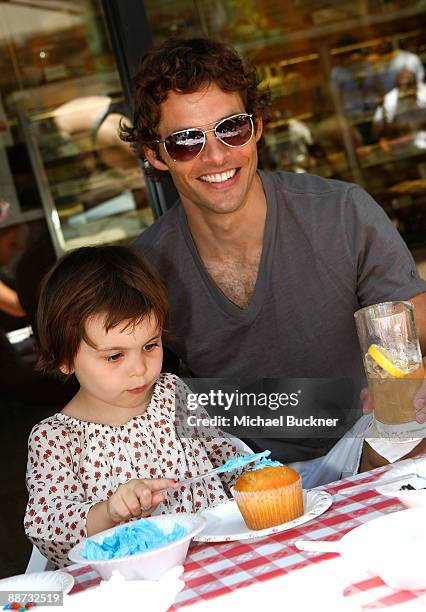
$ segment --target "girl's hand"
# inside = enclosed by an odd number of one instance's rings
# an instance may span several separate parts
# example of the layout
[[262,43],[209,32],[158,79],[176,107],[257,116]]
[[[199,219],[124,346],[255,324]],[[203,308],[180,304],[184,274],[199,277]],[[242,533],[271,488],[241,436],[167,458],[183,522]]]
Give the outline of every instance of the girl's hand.
[[162,491],[167,488],[176,488],[178,485],[178,481],[169,479],[133,479],[119,486],[117,490],[106,502],[106,508],[109,518],[115,523],[127,521],[132,518],[144,516],[149,516],[161,502],[165,500],[164,495]]

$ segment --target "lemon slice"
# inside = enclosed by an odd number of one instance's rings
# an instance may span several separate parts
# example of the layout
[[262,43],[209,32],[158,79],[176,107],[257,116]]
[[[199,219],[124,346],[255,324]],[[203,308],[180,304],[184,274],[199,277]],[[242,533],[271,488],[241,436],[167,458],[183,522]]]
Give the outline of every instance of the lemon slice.
[[394,364],[394,356],[391,352],[384,348],[373,343],[368,349],[368,353],[381,368],[385,371],[392,376],[396,378],[401,378],[405,376],[409,373],[408,366],[406,370],[403,370]]

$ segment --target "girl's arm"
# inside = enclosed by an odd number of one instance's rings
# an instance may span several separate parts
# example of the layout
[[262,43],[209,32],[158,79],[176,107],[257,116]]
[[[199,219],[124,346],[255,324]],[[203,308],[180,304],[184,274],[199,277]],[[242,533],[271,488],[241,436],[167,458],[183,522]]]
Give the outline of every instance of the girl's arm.
[[86,522],[87,537],[107,529],[114,527],[117,523],[113,521],[108,511],[108,501],[102,501],[93,505],[88,512]]
[[94,499],[87,501],[86,491],[94,483],[83,482],[79,477],[80,464],[79,459],[80,449],[71,446],[66,428],[53,417],[37,425],[30,433],[27,472],[27,486],[29,497],[24,523],[25,532],[32,543],[38,547],[42,554],[61,567],[68,565],[68,552],[83,538],[94,534],[133,518],[150,515],[164,498],[161,489],[177,487],[177,482],[167,479],[132,479],[125,483],[119,485],[115,491],[105,491],[103,496],[108,497],[105,501]]
[[87,501],[83,484],[78,476],[78,455],[73,454],[67,431],[60,422],[53,419],[43,421],[34,427],[29,437],[27,472],[26,481],[29,497],[24,520],[24,528],[27,536],[33,544],[37,546],[43,555],[52,560],[56,565],[63,567],[68,564],[68,551],[87,535],[86,524],[87,514],[96,501]]

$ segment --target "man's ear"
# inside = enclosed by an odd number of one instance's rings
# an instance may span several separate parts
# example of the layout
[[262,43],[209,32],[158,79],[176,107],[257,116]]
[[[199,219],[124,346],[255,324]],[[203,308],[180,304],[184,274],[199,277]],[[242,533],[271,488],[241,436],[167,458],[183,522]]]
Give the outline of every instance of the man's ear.
[[146,158],[152,167],[158,170],[163,171],[168,171],[169,169],[167,165],[162,160],[157,157],[155,151],[152,149],[148,147],[144,147],[144,154]]
[[254,117],[255,138],[256,143],[259,141],[262,135],[263,131],[263,121],[261,115],[258,115]]

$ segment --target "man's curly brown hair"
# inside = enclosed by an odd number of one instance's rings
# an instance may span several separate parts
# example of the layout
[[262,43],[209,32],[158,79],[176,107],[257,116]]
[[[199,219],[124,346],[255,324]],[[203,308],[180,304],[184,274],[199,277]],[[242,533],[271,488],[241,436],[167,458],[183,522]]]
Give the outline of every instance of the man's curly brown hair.
[[[270,103],[270,92],[258,90],[259,81],[254,67],[244,65],[237,52],[230,46],[218,41],[202,38],[192,39],[171,39],[147,53],[142,60],[139,70],[134,79],[135,86],[133,104],[134,108],[133,125],[129,126],[122,122],[120,128],[120,136],[124,141],[132,143],[132,148],[137,155],[144,158],[144,147],[151,148],[159,157],[159,145],[154,141],[160,138],[157,129],[160,119],[160,105],[167,97],[169,90],[181,93],[193,93],[205,84],[214,83],[224,91],[240,93],[246,112],[255,116],[263,116]],[[155,180],[161,176],[161,172],[149,166],[146,171],[149,177]]]

